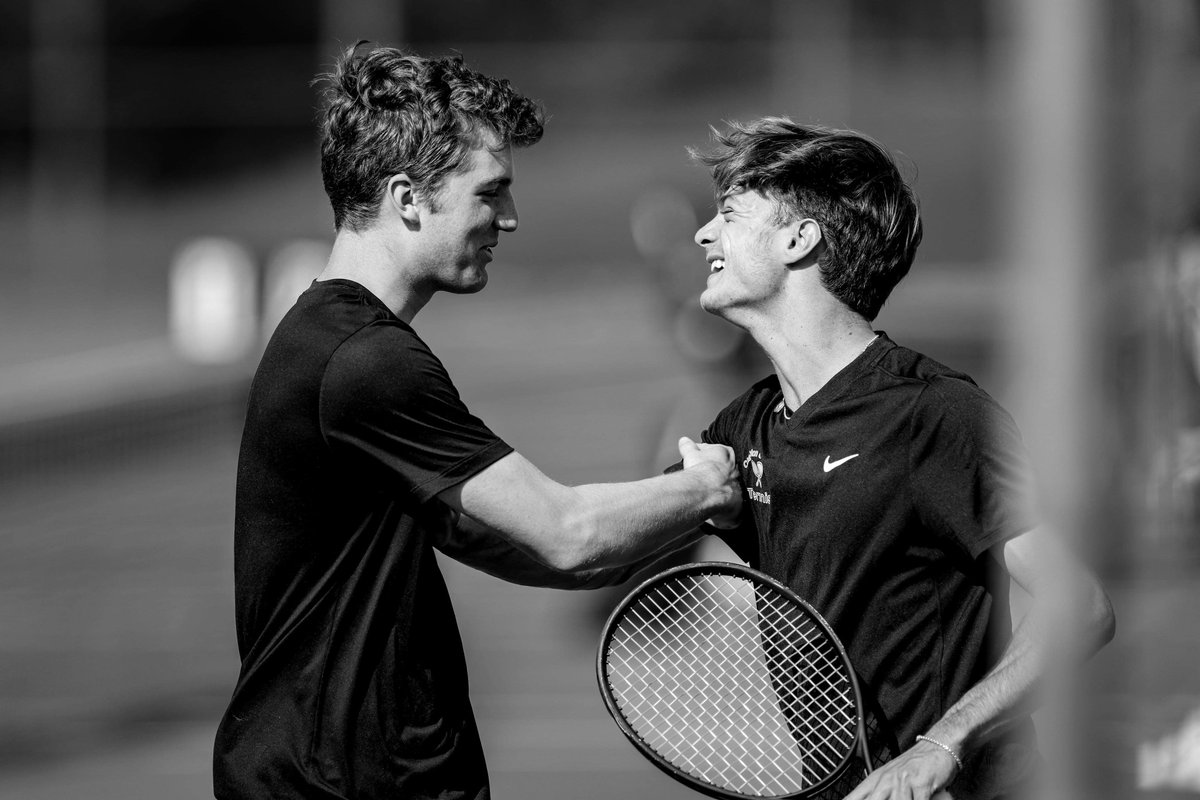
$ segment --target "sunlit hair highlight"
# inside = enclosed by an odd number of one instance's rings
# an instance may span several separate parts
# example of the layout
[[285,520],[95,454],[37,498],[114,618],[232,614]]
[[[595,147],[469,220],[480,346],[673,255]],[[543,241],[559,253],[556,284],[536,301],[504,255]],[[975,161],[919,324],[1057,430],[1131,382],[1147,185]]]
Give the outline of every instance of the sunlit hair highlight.
[[434,199],[446,176],[459,167],[469,151],[480,144],[497,150],[506,146],[523,147],[537,143],[543,134],[544,114],[538,103],[517,93],[506,79],[495,79],[466,67],[461,56],[426,58],[386,47],[366,47],[363,42],[343,52],[331,72],[319,77],[324,103],[320,118],[322,178],[334,212],[334,228],[360,231],[375,221],[389,178],[404,172],[417,190]]
[[910,268],[923,233],[917,198],[898,170],[894,159],[881,145],[859,132],[798,124],[784,117],[767,117],[747,123],[731,122],[725,132],[713,128],[714,148],[707,152],[691,149],[692,156],[710,168],[717,195],[752,189],[777,203],[779,224],[808,217],[820,224],[824,246],[817,261],[823,284],[834,296],[868,320],[874,320],[893,289]]

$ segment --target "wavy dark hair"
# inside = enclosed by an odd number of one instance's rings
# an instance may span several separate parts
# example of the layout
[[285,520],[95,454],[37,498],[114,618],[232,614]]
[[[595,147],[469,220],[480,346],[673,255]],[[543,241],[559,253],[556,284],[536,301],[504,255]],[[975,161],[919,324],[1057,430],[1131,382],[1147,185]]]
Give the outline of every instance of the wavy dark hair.
[[466,67],[461,56],[426,58],[387,47],[367,47],[363,41],[343,52],[331,72],[319,77],[315,83],[323,86],[324,106],[320,117],[322,178],[333,209],[335,229],[359,231],[373,223],[389,178],[405,172],[417,188],[428,192],[433,201],[446,176],[460,166],[469,150],[482,143],[494,147],[534,145],[543,134],[544,112],[538,103],[517,93],[507,80],[489,77]]
[[732,122],[725,133],[713,128],[715,148],[708,152],[690,149],[692,156],[710,168],[718,197],[730,191],[755,190],[777,202],[779,224],[807,216],[820,224],[824,246],[817,259],[823,285],[837,298],[868,320],[874,320],[890,293],[910,268],[923,233],[917,197],[902,177],[892,156],[877,142],[858,132],[796,123],[784,117],[767,117],[747,123]]

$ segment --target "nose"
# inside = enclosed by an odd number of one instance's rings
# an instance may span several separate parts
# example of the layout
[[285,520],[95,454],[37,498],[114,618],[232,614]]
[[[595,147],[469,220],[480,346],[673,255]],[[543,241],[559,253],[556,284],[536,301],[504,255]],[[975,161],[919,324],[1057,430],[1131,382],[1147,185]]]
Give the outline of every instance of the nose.
[[699,228],[694,236],[694,240],[700,247],[706,247],[715,241],[715,232],[714,223],[716,222],[718,215],[714,215],[706,224]]
[[515,202],[511,196],[508,194],[504,201],[497,210],[495,224],[498,229],[505,232],[512,232],[516,230],[518,226],[518,216]]

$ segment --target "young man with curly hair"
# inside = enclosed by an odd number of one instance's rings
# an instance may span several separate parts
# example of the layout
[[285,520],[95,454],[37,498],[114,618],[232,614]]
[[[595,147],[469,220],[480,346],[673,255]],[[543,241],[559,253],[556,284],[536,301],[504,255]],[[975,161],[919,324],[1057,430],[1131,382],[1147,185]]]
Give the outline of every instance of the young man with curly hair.
[[[694,154],[711,168],[717,199],[717,214],[695,234],[711,270],[700,302],[704,309],[746,330],[768,357],[774,371],[723,409],[702,438],[734,448],[747,495],[738,527],[721,535],[744,560],[787,584],[822,612],[842,638],[884,732],[879,744],[893,756],[856,787],[861,771],[836,794],[852,800],[994,798],[1025,774],[1031,760],[1028,715],[1036,687],[1049,671],[1099,647],[1113,635],[1112,608],[1095,578],[1039,520],[1023,445],[1012,418],[967,376],[898,344],[871,325],[890,293],[909,270],[923,234],[916,198],[885,149],[861,134],[765,118],[718,133],[713,152]],[[1012,631],[1007,591],[1011,581],[1030,594],[1031,607]]]
[[443,367],[412,327],[414,317],[436,292],[467,293],[482,290],[499,236],[517,229],[512,150],[537,143],[542,134],[542,112],[507,83],[468,69],[459,58],[427,59],[389,48],[353,49],[342,58],[330,78],[322,129],[322,172],[337,233],[327,267],[277,326],[252,383],[238,467],[235,526],[235,600],[241,672],[216,737],[214,791],[217,798],[425,798],[482,800],[489,796],[488,777],[468,695],[462,644],[433,547],[506,578],[542,585],[581,586],[615,577],[613,568],[675,545],[708,517],[736,515],[741,499],[729,448],[680,440],[684,471],[628,483],[566,487],[547,478],[467,410]]

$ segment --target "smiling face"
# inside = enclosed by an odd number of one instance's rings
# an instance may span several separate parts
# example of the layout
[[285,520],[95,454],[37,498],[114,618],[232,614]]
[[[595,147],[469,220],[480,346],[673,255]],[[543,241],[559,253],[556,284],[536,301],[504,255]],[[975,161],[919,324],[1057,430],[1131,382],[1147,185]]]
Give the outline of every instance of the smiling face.
[[716,215],[696,232],[694,239],[704,250],[710,269],[706,287],[700,298],[701,306],[707,311],[737,322],[739,309],[753,308],[778,296],[787,274],[786,263],[781,260],[781,237],[788,237],[788,231],[777,222],[777,203],[759,192],[734,190],[721,195]]
[[487,283],[486,266],[491,260],[501,232],[514,232],[519,221],[511,191],[513,176],[513,158],[510,146],[494,150],[482,145],[470,150],[460,167],[448,175],[434,195],[418,200],[425,280],[431,291],[447,291],[455,293],[470,293],[480,291]]

